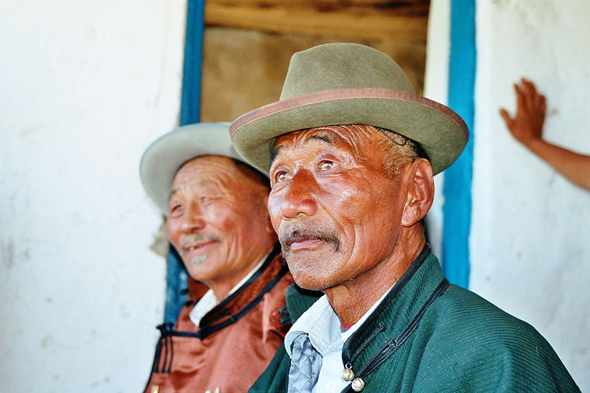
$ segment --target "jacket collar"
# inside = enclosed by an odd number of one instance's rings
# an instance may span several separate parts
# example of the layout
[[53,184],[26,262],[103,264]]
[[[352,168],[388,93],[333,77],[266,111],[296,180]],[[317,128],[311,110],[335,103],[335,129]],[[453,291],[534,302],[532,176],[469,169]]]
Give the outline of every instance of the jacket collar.
[[426,244],[424,248],[404,274],[392,288],[376,309],[367,319],[361,328],[355,332],[345,344],[343,350],[343,359],[344,363],[356,362],[362,351],[367,347],[380,335],[379,342],[389,338],[396,338],[414,319],[423,308],[444,278],[437,258],[431,252],[430,246]]

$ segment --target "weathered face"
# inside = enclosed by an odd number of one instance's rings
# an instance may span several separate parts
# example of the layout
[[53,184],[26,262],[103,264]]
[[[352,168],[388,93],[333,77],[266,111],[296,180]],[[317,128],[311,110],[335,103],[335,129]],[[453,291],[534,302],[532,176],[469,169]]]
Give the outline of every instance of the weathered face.
[[177,172],[171,190],[168,215],[166,226],[169,239],[179,253],[190,275],[197,280],[218,285],[233,287],[252,269],[269,250],[274,241],[274,233],[270,224],[266,207],[267,198],[266,189],[239,170],[235,162],[230,158],[218,156],[204,156],[189,161]]
[[322,290],[340,285],[351,280],[364,280],[372,270],[391,257],[401,231],[401,219],[407,191],[401,180],[404,176],[387,174],[384,164],[384,153],[388,142],[384,134],[368,129],[331,126],[300,131],[280,136],[275,143],[275,156],[270,168],[271,188],[268,205],[272,223],[282,245],[284,256],[297,283],[307,289]]

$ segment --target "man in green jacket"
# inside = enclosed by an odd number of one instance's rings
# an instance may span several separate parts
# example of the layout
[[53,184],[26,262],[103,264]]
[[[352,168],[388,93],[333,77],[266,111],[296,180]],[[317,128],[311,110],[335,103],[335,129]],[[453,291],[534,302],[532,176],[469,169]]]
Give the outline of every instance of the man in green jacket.
[[[281,243],[283,255],[298,286],[286,291],[287,306],[293,325],[268,369],[249,391],[254,392],[463,392],[580,391],[554,351],[533,327],[505,313],[477,295],[448,283],[425,239],[424,218],[432,204],[434,193],[433,176],[448,167],[459,156],[468,140],[468,130],[462,119],[447,107],[416,94],[402,70],[390,57],[374,49],[358,44],[326,44],[293,55],[280,100],[239,117],[230,127],[231,140],[240,154],[257,168],[269,171],[272,186],[268,203],[272,223]],[[307,294],[305,290],[323,291],[324,295],[318,299]]]

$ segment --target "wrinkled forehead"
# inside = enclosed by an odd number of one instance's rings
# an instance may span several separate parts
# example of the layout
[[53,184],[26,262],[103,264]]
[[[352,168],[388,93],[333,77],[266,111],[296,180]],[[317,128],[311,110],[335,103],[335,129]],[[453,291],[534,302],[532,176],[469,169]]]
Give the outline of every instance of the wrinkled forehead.
[[174,196],[182,194],[188,197],[196,193],[212,191],[237,197],[242,197],[253,195],[257,189],[254,185],[252,180],[239,171],[234,160],[230,158],[221,156],[202,156],[191,160],[186,163],[179,169],[174,178],[170,191],[169,200]]
[[374,149],[383,138],[380,132],[373,128],[368,126],[358,125],[348,125],[344,126],[327,126],[297,131],[277,137],[271,150],[271,164],[279,156],[283,153],[289,152],[295,154],[299,151],[308,147],[322,146],[349,151],[355,154],[362,154],[369,151],[374,155]]
[[255,198],[262,198],[265,192],[268,192],[267,178],[256,170],[248,168],[245,164],[240,163],[232,158],[224,156],[209,155],[207,156],[200,156],[188,161],[180,167],[175,176],[171,188],[169,198],[182,191],[183,192],[193,193],[208,190],[212,190],[223,194],[238,197]]
[[176,183],[189,181],[199,183],[207,183],[213,181],[220,180],[229,181],[233,178],[238,175],[235,169],[236,165],[233,159],[222,156],[207,155],[209,156],[199,156],[188,161],[181,166],[176,173],[173,182],[173,189]]

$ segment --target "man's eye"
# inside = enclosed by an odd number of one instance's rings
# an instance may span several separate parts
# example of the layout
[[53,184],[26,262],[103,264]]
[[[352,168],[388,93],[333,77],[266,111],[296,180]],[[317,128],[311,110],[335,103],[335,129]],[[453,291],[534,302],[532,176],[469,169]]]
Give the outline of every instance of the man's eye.
[[288,181],[290,177],[289,173],[285,171],[280,171],[274,174],[276,175],[274,176],[275,180],[276,183],[280,183],[286,181]]
[[320,162],[318,166],[319,170],[329,170],[333,168],[335,164],[334,163],[333,161],[325,160],[324,160]]
[[169,214],[171,215],[175,213],[176,212],[180,211],[182,207],[180,204],[176,204],[178,205],[172,205],[169,209]]
[[199,199],[199,203],[204,204],[206,204],[212,202],[217,199],[219,199],[219,197],[211,196],[201,196]]

